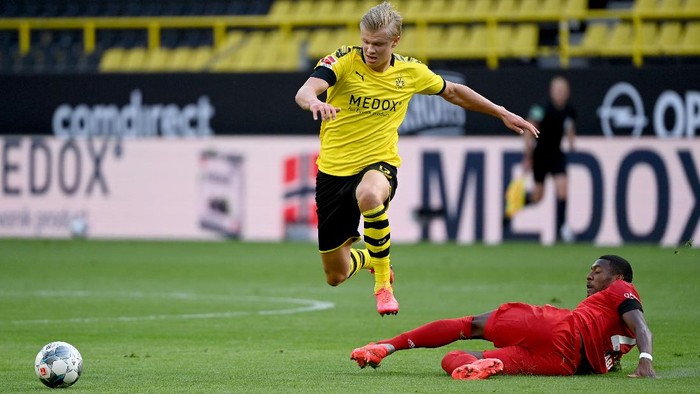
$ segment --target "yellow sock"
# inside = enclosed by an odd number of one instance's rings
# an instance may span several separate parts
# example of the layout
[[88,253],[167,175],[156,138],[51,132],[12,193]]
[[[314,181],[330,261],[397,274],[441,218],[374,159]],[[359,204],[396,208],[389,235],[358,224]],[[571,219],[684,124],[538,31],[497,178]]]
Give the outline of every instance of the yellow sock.
[[372,268],[372,262],[369,253],[368,249],[351,249],[350,255],[351,257],[351,262],[350,269],[347,275],[348,279],[354,276],[358,272],[362,269],[368,269]]
[[375,280],[374,292],[376,292],[383,288],[387,288],[392,290],[390,282],[391,269],[390,268],[390,262],[389,258],[384,258],[380,259],[373,259],[374,270]]
[[375,208],[362,212],[364,223],[364,240],[372,260],[372,264],[375,272],[375,292],[382,288],[391,288],[390,281],[390,227],[386,208],[383,204]]

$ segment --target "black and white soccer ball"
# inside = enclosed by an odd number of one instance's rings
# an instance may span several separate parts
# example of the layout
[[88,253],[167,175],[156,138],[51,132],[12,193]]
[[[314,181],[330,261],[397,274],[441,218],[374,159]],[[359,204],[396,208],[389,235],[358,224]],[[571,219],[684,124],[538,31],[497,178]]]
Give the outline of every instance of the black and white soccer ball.
[[70,344],[65,342],[57,341],[45,345],[38,353],[35,360],[35,372],[40,381],[45,385],[51,388],[64,388],[73,385],[80,377],[82,373],[83,363],[82,357],[78,350]]

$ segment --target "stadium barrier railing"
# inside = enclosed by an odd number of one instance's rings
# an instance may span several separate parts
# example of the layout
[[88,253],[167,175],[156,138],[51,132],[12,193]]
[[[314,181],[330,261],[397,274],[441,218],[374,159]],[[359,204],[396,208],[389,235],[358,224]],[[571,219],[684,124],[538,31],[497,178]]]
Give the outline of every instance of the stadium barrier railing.
[[[497,68],[501,59],[523,57],[523,52],[504,50],[499,44],[499,29],[505,25],[554,23],[558,25],[558,46],[537,46],[532,57],[545,56],[558,57],[561,66],[567,68],[572,57],[607,57],[614,56],[631,58],[634,65],[642,66],[645,57],[658,56],[700,56],[700,43],[662,50],[645,45],[644,29],[645,23],[681,22],[690,25],[700,21],[700,9],[682,10],[645,9],[641,7],[617,10],[591,10],[574,6],[557,14],[549,12],[519,12],[496,14],[471,13],[431,14],[422,15],[410,14],[404,18],[404,25],[415,33],[413,41],[415,56],[427,62],[433,59],[484,59],[489,68]],[[20,54],[25,55],[31,50],[31,31],[69,29],[82,31],[84,50],[86,54],[94,53],[96,46],[96,31],[102,29],[144,29],[147,33],[147,48],[149,52],[158,50],[161,46],[161,30],[166,29],[212,29],[213,49],[219,48],[225,41],[227,35],[231,29],[255,30],[260,29],[277,31],[291,41],[295,30],[334,27],[343,28],[347,37],[354,33],[359,34],[357,18],[332,14],[327,15],[307,14],[296,14],[285,17],[273,13],[266,15],[159,17],[14,18],[0,19],[0,30],[17,30]],[[606,50],[605,45],[582,50],[571,43],[571,26],[594,22],[614,24],[627,23],[631,25],[632,39],[630,44],[618,50]],[[443,48],[426,40],[430,26],[448,26],[452,25],[484,26],[486,33],[486,44],[476,49],[468,46]]]

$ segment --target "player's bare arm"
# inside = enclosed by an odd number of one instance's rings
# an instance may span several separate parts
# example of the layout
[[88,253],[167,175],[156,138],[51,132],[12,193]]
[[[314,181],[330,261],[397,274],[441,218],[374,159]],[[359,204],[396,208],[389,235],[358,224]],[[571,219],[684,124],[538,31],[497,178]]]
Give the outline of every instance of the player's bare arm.
[[656,377],[656,373],[653,367],[652,361],[649,357],[652,355],[652,334],[648,327],[642,310],[631,310],[623,314],[622,318],[626,325],[634,332],[640,353],[639,363],[636,369],[633,373],[628,375],[628,377]]
[[517,133],[522,134],[526,132],[536,137],[539,136],[539,130],[520,116],[509,111],[502,106],[497,105],[465,85],[454,83],[446,80],[446,86],[444,90],[440,95],[449,102],[459,106],[468,110],[484,113],[501,119],[506,126]]
[[318,120],[319,116],[323,120],[335,119],[337,114],[341,109],[321,101],[318,97],[329,88],[328,83],[322,79],[313,77],[310,77],[298,91],[295,97],[295,101],[301,108],[312,112],[314,120]]

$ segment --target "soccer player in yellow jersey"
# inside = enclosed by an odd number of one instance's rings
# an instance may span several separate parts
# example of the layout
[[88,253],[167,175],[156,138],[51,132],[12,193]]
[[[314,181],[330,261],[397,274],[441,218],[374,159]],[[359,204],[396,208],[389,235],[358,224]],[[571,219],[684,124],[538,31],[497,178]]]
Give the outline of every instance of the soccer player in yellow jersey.
[[[540,132],[523,118],[495,104],[466,86],[446,81],[417,60],[393,53],[401,38],[402,17],[389,3],[385,2],[370,9],[360,20],[361,47],[342,47],[320,60],[309,78],[297,92],[295,100],[302,109],[311,111],[314,119],[321,118],[319,168],[316,183],[316,197],[318,220],[318,239],[322,262],[328,285],[337,286],[364,268],[374,272],[377,309],[380,315],[399,313],[399,305],[393,294],[393,275],[390,263],[390,229],[387,210],[397,188],[397,168],[402,164],[397,147],[399,127],[405,116],[410,98],[415,94],[439,95],[448,101],[463,108],[488,114],[501,119],[507,127],[520,134],[527,132],[537,136]],[[365,249],[352,248],[352,244],[360,239],[358,230],[360,215],[363,219]],[[327,91],[326,103],[317,97]]]

